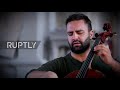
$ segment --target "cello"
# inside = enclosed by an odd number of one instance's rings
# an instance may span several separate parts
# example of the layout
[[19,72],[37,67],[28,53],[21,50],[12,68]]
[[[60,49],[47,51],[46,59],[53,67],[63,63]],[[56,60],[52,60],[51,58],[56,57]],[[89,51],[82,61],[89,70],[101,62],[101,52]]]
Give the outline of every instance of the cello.
[[99,44],[101,44],[105,42],[107,38],[111,37],[115,34],[117,33],[113,32],[115,33],[112,33],[112,29],[110,24],[109,23],[105,23],[103,26],[103,30],[105,31],[99,34],[97,33],[95,34],[95,38],[92,39],[95,40],[95,41],[87,57],[87,58],[83,63],[80,69],[78,70],[76,70],[70,73],[63,78],[103,78],[106,76],[104,74],[93,69],[90,69],[88,68],[90,64],[93,59],[95,54],[94,49],[95,46]]

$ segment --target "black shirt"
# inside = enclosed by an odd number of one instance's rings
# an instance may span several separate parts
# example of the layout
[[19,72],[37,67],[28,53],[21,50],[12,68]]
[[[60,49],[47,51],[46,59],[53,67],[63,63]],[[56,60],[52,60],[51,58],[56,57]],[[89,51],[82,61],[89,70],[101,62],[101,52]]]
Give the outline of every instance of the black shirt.
[[[36,70],[43,71],[51,71],[55,72],[58,76],[59,78],[63,78],[70,73],[76,70],[79,70],[83,62],[81,62],[72,57],[70,53],[68,54],[67,55],[63,57],[57,58],[48,62],[44,64]],[[92,69],[95,69],[100,71],[105,75],[107,76],[105,77],[113,77],[112,75],[113,73],[112,68],[103,62],[100,58],[101,57],[95,56],[91,64]]]

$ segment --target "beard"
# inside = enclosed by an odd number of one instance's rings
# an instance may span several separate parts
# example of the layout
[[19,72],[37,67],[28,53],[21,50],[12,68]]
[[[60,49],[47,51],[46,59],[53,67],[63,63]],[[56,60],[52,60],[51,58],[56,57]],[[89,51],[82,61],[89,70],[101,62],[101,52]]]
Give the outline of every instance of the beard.
[[[87,38],[83,43],[79,40],[74,40],[72,43],[71,45],[68,41],[71,51],[74,53],[79,54],[83,53],[87,50],[89,49],[90,45],[90,37],[88,36]],[[75,46],[74,44],[76,43],[81,45],[79,45]]]

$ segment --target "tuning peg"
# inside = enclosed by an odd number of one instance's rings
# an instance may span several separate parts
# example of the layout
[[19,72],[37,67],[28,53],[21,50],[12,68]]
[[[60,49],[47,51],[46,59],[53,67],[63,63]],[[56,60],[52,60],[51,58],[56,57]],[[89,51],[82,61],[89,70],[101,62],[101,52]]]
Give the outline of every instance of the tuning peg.
[[95,33],[95,37],[98,37],[100,35],[97,33]]
[[111,27],[110,23],[105,23],[103,27],[104,31],[108,31]]
[[110,37],[112,37],[114,35],[118,35],[116,34],[118,33],[115,32],[111,33]]
[[97,38],[92,38],[94,40]]

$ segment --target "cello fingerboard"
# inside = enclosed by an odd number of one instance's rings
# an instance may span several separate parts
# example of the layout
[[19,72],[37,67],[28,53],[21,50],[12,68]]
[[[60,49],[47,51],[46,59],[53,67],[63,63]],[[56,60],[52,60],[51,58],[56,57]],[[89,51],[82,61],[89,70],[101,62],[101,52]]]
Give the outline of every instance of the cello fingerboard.
[[99,36],[95,41],[91,49],[89,54],[88,55],[87,59],[85,61],[82,65],[76,77],[77,78],[84,78],[86,74],[90,63],[94,56],[94,47],[99,44],[100,40]]

